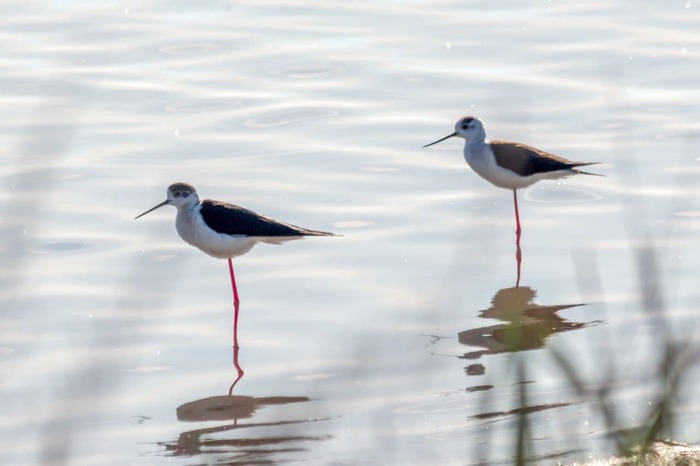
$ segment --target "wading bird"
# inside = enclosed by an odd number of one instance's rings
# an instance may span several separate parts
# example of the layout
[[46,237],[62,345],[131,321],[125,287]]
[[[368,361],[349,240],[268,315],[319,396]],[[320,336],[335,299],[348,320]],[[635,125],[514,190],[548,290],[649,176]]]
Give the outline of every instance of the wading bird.
[[597,164],[599,162],[575,162],[521,143],[496,140],[487,141],[483,123],[479,118],[468,116],[460,119],[455,126],[455,131],[449,135],[424,146],[428,147],[453,137],[465,138],[464,157],[469,166],[481,177],[498,187],[512,190],[515,210],[517,242],[519,242],[521,231],[518,208],[517,195],[517,190],[531,185],[540,180],[564,178],[576,174],[603,176],[578,170],[578,167]]
[[168,187],[166,200],[136,217],[136,219],[165,205],[172,205],[177,208],[176,227],[179,236],[187,243],[216,258],[228,259],[229,269],[235,307],[234,327],[237,327],[239,299],[233,269],[232,258],[245,254],[259,242],[277,244],[290,240],[297,239],[307,236],[335,236],[331,233],[307,229],[281,222],[236,205],[213,200],[200,200],[194,187],[186,183],[175,183]]

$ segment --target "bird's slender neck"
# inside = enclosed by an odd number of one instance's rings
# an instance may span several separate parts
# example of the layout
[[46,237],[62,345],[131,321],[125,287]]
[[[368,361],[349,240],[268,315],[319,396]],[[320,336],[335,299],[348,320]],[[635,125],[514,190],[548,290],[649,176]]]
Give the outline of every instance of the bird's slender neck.
[[189,196],[174,203],[178,210],[178,211],[183,210],[185,211],[190,210],[201,203],[199,197],[195,194]]
[[479,128],[476,133],[465,141],[465,152],[478,153],[483,152],[486,148],[487,142],[486,138],[486,134],[483,128]]
[[196,202],[189,202],[183,205],[177,206],[177,217],[183,217],[181,218],[190,217],[194,213],[197,206],[201,203],[198,199]]
[[196,208],[200,203],[198,200],[197,202],[187,203],[177,207],[176,223],[176,229],[181,238],[190,244],[195,244],[196,240],[197,221],[196,216],[197,212]]

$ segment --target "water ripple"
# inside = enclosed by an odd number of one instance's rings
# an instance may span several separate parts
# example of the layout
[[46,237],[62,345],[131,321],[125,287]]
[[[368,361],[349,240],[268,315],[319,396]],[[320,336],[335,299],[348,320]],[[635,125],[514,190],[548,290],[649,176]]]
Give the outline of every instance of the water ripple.
[[578,188],[574,188],[561,186],[555,188],[549,187],[534,187],[525,191],[524,196],[528,201],[540,203],[562,204],[581,203],[594,202],[602,199],[602,196],[594,192]]
[[222,111],[237,107],[241,105],[241,101],[231,100],[202,100],[200,101],[186,102],[165,106],[165,111],[173,113],[198,113]]
[[69,254],[86,252],[95,250],[101,248],[101,244],[97,242],[77,239],[74,240],[68,239],[62,240],[39,240],[31,242],[27,246],[30,251],[37,254]]
[[272,69],[268,71],[268,75],[275,76],[285,77],[293,79],[310,79],[325,78],[340,74],[341,74],[345,71],[343,67],[328,64],[326,65],[291,65]]
[[315,119],[333,117],[339,115],[339,111],[330,108],[320,107],[294,107],[270,112],[248,119],[243,126],[258,128],[268,128],[286,125],[297,122]]
[[164,46],[159,49],[162,53],[173,55],[189,55],[206,54],[221,49],[223,46],[212,43],[193,43],[191,44],[183,44]]

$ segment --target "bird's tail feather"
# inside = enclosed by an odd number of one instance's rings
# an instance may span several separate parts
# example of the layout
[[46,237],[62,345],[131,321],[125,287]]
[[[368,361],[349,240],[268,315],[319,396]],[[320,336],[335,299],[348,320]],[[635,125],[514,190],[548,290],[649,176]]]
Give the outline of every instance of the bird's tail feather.
[[306,236],[341,236],[343,235],[338,235],[334,233],[319,231],[313,231],[309,233],[306,233]]
[[605,175],[601,174],[593,173],[577,169],[581,166],[586,166],[600,164],[600,162],[586,162],[584,163],[579,163],[575,164],[572,168],[577,174],[580,174],[594,176],[598,176],[605,177]]

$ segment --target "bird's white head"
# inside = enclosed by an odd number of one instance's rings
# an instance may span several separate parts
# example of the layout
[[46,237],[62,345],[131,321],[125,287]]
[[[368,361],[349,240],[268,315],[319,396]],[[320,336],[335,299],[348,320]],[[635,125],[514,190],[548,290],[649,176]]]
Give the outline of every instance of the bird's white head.
[[167,195],[166,200],[136,217],[135,220],[165,205],[172,205],[178,208],[188,208],[199,203],[199,198],[195,189],[193,186],[186,183],[174,183],[168,187],[166,195]]
[[455,125],[455,136],[465,139],[471,139],[481,137],[484,133],[484,129],[483,122],[479,118],[471,116],[466,116],[457,121]]
[[198,203],[199,203],[199,197],[194,187],[186,183],[175,183],[168,187],[167,192],[167,198],[168,202],[176,207],[189,207]]
[[485,137],[485,132],[483,122],[475,116],[465,116],[456,122],[455,127],[455,131],[451,134],[422,147],[428,147],[453,137],[459,137],[468,141],[473,140],[483,140]]

